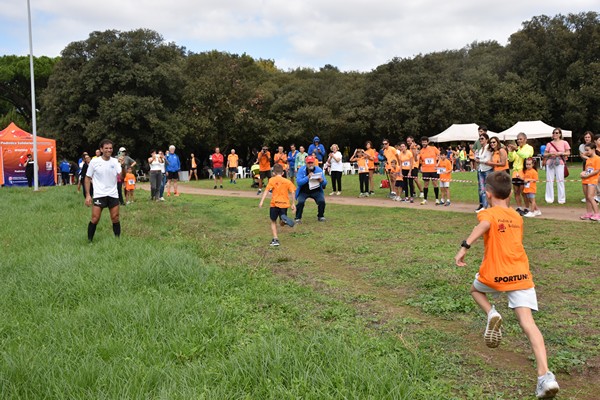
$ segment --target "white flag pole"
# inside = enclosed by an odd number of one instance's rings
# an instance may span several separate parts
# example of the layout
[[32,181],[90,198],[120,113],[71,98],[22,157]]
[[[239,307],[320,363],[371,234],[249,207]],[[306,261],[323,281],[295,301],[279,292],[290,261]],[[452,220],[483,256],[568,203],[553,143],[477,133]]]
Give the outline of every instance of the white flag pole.
[[38,168],[37,136],[36,117],[35,86],[33,56],[32,26],[31,19],[30,0],[27,0],[28,14],[29,43],[30,61],[30,69],[31,91],[32,122],[33,138],[33,149],[34,171],[34,191],[39,191],[38,182],[38,175],[39,177]]

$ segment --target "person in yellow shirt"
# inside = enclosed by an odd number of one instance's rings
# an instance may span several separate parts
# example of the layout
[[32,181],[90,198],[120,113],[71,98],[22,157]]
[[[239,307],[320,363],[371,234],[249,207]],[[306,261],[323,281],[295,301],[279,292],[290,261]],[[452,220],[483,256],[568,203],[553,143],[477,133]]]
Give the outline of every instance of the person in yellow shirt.
[[[271,229],[273,236],[270,246],[276,247],[280,245],[277,228],[277,220],[279,217],[281,225],[294,226],[294,220],[287,216],[287,209],[291,206],[292,211],[296,211],[295,204],[295,193],[296,187],[291,181],[283,177],[284,170],[281,164],[275,164],[273,168],[274,177],[270,178],[259,204],[259,208],[262,208],[265,199],[270,190],[272,190],[272,195],[270,205],[270,211]],[[289,197],[291,193],[292,199],[291,204]]]
[[450,183],[452,170],[452,163],[447,157],[446,153],[442,151],[439,156],[440,158],[437,167],[437,172],[439,176],[440,182],[439,184],[441,189],[441,199],[439,205],[436,201],[436,205],[450,206],[451,203],[450,198]]
[[227,161],[226,168],[230,177],[230,183],[236,184],[236,181],[239,163],[239,157],[236,153],[235,149],[231,149],[230,153],[227,157]]
[[489,301],[487,294],[506,293],[509,307],[513,309],[521,327],[530,342],[535,357],[538,376],[536,390],[537,398],[553,398],[560,389],[553,373],[549,371],[544,339],[533,318],[532,311],[538,309],[537,297],[527,255],[523,243],[523,219],[517,212],[509,207],[511,188],[511,177],[504,172],[498,171],[489,174],[486,178],[486,195],[491,208],[484,209],[476,215],[479,223],[462,243],[460,249],[454,259],[457,266],[466,267],[465,258],[467,252],[477,239],[483,236],[484,242],[484,252],[483,259],[471,288],[471,295],[480,308],[487,314],[487,323],[484,335],[485,344],[491,348],[499,347],[502,337],[502,316]]
[[524,163],[527,158],[533,157],[534,153],[534,148],[527,143],[527,137],[525,133],[519,133],[517,136],[517,144],[511,144],[513,143],[507,145],[508,157],[508,161],[513,163],[513,171],[512,178],[514,196],[517,207],[516,209],[519,214],[524,215],[530,210],[522,207],[525,201],[523,193],[524,182],[522,178],[522,175],[524,167]]

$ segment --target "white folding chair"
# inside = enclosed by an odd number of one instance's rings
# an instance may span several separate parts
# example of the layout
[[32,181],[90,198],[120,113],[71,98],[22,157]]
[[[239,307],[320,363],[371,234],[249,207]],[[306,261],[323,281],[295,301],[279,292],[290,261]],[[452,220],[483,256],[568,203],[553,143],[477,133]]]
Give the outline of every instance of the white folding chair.
[[237,170],[239,171],[237,173],[239,178],[245,179],[247,177],[246,174],[245,168],[241,166],[238,166]]

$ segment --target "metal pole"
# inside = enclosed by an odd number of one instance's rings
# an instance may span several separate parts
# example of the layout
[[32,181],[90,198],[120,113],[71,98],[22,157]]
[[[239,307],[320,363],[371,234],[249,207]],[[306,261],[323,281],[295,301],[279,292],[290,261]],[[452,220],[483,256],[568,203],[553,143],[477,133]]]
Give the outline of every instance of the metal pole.
[[31,96],[32,115],[33,145],[34,174],[34,191],[39,191],[38,182],[38,163],[37,140],[36,113],[35,90],[34,68],[33,59],[33,52],[32,29],[31,19],[30,0],[27,0],[28,16],[29,41],[30,63]]

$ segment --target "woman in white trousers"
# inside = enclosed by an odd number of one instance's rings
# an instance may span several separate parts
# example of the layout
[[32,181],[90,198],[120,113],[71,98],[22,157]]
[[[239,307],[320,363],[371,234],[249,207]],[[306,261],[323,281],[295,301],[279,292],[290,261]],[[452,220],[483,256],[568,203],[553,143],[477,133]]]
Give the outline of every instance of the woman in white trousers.
[[562,139],[562,132],[560,128],[554,128],[552,135],[552,141],[547,144],[544,155],[546,170],[546,184],[545,201],[548,203],[554,203],[554,183],[556,180],[558,195],[558,203],[563,205],[566,201],[564,167],[567,158],[570,154],[570,144]]

